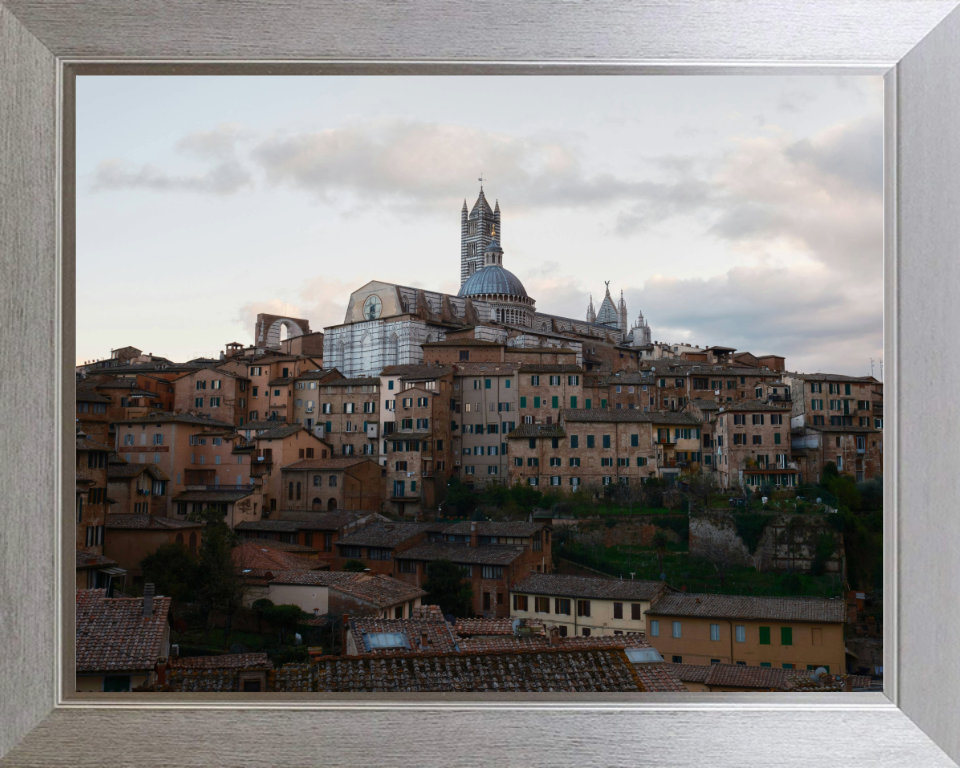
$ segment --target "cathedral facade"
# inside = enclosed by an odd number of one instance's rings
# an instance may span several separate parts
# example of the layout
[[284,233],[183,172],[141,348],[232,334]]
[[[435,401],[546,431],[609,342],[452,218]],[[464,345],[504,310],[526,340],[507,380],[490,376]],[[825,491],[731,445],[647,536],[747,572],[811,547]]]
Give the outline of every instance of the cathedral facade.
[[460,291],[454,296],[374,280],[351,294],[343,324],[324,328],[324,366],[337,368],[347,377],[376,376],[387,365],[424,363],[422,343],[446,340],[448,334],[469,335],[480,340],[495,341],[516,347],[554,347],[574,350],[581,364],[584,344],[600,342],[634,352],[650,344],[650,329],[642,314],[629,329],[627,309],[623,294],[615,306],[608,285],[599,312],[594,311],[592,296],[584,321],[540,312],[518,277],[505,268],[499,202],[491,210],[482,187],[476,202],[469,210],[465,200],[461,212]]

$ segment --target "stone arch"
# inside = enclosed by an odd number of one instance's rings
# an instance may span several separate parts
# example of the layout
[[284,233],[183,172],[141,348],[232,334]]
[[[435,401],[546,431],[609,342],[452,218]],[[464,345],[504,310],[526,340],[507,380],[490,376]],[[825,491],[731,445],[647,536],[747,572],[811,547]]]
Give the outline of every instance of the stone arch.
[[320,498],[314,498],[311,503],[311,508],[314,510],[322,510],[322,502]]
[[336,510],[337,508],[337,500],[334,498],[329,498],[327,506],[328,510]]
[[367,334],[361,339],[360,346],[360,375],[371,375],[377,367],[377,346],[376,339],[374,334]]
[[184,537],[182,532],[178,533],[177,534],[175,540],[176,544],[183,546],[184,544]]
[[399,336],[395,332],[390,335],[387,341],[385,359],[385,365],[395,365],[399,364]]

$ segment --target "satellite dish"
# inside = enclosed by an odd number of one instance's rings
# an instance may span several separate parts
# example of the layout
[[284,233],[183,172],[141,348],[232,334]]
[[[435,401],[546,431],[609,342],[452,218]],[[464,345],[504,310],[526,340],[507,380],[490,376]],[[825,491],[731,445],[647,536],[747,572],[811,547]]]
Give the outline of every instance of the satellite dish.
[[447,613],[449,614],[444,615],[444,618],[447,623],[451,624],[455,624],[456,622],[456,618],[453,614]]
[[521,619],[517,618],[513,620],[512,625],[512,632],[517,635],[520,624],[520,620]]
[[302,637],[299,633],[295,633],[294,638],[294,644],[297,645],[301,645],[302,643]]

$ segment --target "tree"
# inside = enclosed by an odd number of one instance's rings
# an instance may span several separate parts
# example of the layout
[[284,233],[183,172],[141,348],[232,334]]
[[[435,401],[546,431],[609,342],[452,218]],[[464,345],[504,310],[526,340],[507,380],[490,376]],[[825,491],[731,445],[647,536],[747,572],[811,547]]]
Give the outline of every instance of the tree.
[[745,556],[744,547],[739,541],[732,530],[721,530],[711,525],[701,526],[697,534],[700,555],[713,566],[718,576],[720,589],[723,589],[726,576],[730,568],[742,562]]
[[262,632],[262,619],[266,610],[269,608],[275,606],[273,602],[267,598],[262,598],[257,600],[252,604],[252,608],[257,617],[258,627],[258,632]]
[[196,596],[204,621],[208,620],[211,609],[221,610],[225,616],[224,633],[225,637],[229,636],[233,616],[240,607],[247,588],[245,580],[234,566],[232,555],[233,548],[238,543],[235,533],[225,524],[222,509],[208,509],[192,513],[189,519],[205,523],[198,564]]
[[460,481],[459,477],[453,476],[449,481],[447,490],[446,509],[459,517],[468,517],[476,507],[478,502],[477,496],[473,491]]
[[157,594],[168,596],[177,601],[190,602],[194,601],[197,572],[197,559],[183,544],[169,543],[161,546],[154,552],[141,560],[140,567],[143,574],[144,583],[155,583]]
[[657,531],[653,538],[652,542],[657,551],[659,567],[658,574],[664,573],[663,567],[664,557],[666,553],[668,540],[665,534],[661,531]]
[[362,572],[368,569],[363,561],[355,559],[347,560],[343,567],[343,571],[350,572]]
[[457,617],[469,617],[474,615],[472,586],[469,580],[466,580],[460,566],[448,560],[443,559],[430,562],[427,567],[427,578],[422,588],[428,592],[427,600],[431,603],[439,606],[443,614],[452,614]]
[[718,482],[715,473],[706,471],[702,470],[687,476],[688,490],[692,497],[701,503],[702,507],[708,507],[710,499],[718,490]]
[[286,633],[295,630],[297,625],[306,615],[298,605],[290,604],[283,604],[281,605],[272,605],[266,608],[263,612],[264,619],[269,623],[279,628],[280,634],[280,642],[283,643]]

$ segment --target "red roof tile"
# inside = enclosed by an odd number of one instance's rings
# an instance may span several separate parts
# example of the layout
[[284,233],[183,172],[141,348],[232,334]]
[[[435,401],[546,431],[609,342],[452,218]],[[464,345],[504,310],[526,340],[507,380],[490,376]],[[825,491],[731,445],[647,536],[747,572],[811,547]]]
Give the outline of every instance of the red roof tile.
[[160,656],[167,651],[162,647],[172,598],[159,596],[154,598],[152,615],[148,619],[143,616],[143,598],[107,598],[105,589],[87,590],[77,589],[76,594],[76,672],[144,671],[152,669]]

